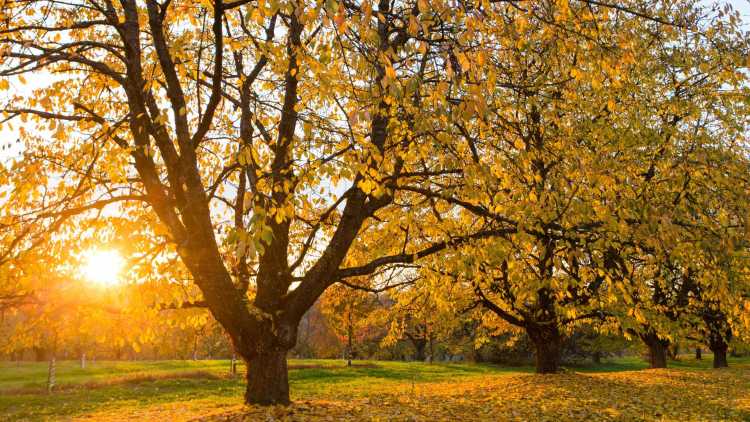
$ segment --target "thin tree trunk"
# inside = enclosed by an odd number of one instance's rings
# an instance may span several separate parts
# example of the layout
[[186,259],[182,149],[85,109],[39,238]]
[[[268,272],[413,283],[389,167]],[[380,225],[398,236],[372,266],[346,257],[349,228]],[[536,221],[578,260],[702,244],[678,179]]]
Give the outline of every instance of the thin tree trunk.
[[696,360],[702,360],[702,351],[700,347],[697,347],[695,350],[695,356]]
[[54,388],[56,384],[56,359],[53,353],[49,361],[48,372],[47,389],[48,393],[52,393]]
[[286,356],[288,351],[282,350],[270,350],[259,353],[247,360],[247,385],[245,397],[245,402],[248,404],[270,405],[275,404],[290,404],[289,392],[289,388]]
[[351,318],[351,311],[348,315],[347,336],[347,343],[346,352],[347,366],[350,367],[352,366],[353,340],[353,326]]
[[431,334],[429,337],[429,352],[430,350],[429,359],[429,363],[431,363],[433,362],[435,358],[434,351],[434,338]]
[[198,360],[198,336],[197,333],[194,337],[193,347],[192,358],[194,361]]

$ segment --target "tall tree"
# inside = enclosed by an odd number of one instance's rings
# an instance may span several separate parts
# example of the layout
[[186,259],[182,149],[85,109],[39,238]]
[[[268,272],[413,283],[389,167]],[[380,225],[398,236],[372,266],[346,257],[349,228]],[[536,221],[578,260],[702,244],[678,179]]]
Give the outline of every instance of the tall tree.
[[[40,223],[51,229],[60,219],[92,218],[104,208],[117,209],[146,224],[137,228],[170,243],[164,254],[176,255],[203,296],[189,305],[206,306],[225,329],[248,366],[247,403],[289,403],[286,352],[295,344],[299,319],[328,286],[342,279],[374,273],[384,266],[410,262],[467,239],[495,235],[492,225],[451,236],[427,237],[414,227],[422,205],[409,197],[396,201],[399,192],[390,185],[458,172],[447,159],[426,163],[423,157],[435,157],[435,143],[427,132],[440,122],[434,108],[446,103],[444,65],[443,34],[457,30],[472,8],[455,16],[450,5],[383,1],[376,4],[280,2],[107,1],[85,0],[63,3],[43,1],[3,1],[1,12],[3,90],[9,88],[4,115],[24,122],[18,130],[24,143],[23,158],[13,163],[15,215],[20,224]],[[34,83],[28,90],[19,86],[27,81]]]
[[[526,9],[506,26],[476,29],[481,34],[501,34],[482,41],[496,52],[483,67],[461,67],[458,81],[470,81],[464,93],[482,92],[481,100],[458,103],[454,111],[469,117],[455,124],[454,136],[465,141],[465,153],[450,151],[465,163],[462,181],[409,187],[435,200],[435,217],[463,227],[493,221],[509,229],[503,236],[471,242],[438,257],[428,266],[436,279],[463,288],[465,300],[481,306],[525,330],[537,348],[537,372],[556,372],[565,327],[581,320],[604,317],[627,321],[626,311],[644,323],[643,310],[633,310],[633,302],[655,311],[664,306],[661,291],[678,290],[692,250],[700,254],[697,240],[708,239],[705,232],[721,230],[727,223],[712,213],[727,196],[712,189],[716,186],[727,187],[736,194],[745,191],[743,130],[747,125],[747,110],[741,98],[746,82],[741,71],[747,44],[731,20],[717,24],[704,19],[703,10],[691,3],[674,3],[675,7],[655,12],[659,19],[625,19],[628,13],[565,3]],[[740,157],[728,172],[717,169],[715,158],[727,153]],[[728,285],[699,280],[714,295],[726,295]],[[702,35],[706,27],[721,35],[719,43]],[[544,32],[548,21],[559,22],[560,31]],[[565,17],[571,15],[590,17],[584,23]],[[656,346],[662,339],[655,333],[648,334]],[[470,103],[483,112],[466,111]],[[659,272],[671,266],[670,278]],[[680,261],[674,266],[673,245]],[[509,37],[516,43],[503,43]]]

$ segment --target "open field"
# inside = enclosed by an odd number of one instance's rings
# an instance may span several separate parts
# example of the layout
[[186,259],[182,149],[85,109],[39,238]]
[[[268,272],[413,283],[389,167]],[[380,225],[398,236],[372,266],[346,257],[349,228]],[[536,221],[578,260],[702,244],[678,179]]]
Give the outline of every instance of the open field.
[[46,367],[45,363],[0,363],[0,420],[232,420],[471,420],[662,420],[677,421],[750,420],[750,359],[732,360],[730,369],[710,370],[710,355],[700,362],[685,356],[666,370],[643,370],[646,365],[637,358],[623,358],[597,365],[569,368],[561,375],[534,375],[529,367],[503,367],[488,365],[357,361],[354,368],[346,368],[341,361],[313,360],[291,360],[290,380],[294,405],[288,408],[251,408],[240,405],[245,381],[228,377],[228,361],[95,362],[81,370],[75,362],[60,362],[58,366],[58,393],[45,395]]

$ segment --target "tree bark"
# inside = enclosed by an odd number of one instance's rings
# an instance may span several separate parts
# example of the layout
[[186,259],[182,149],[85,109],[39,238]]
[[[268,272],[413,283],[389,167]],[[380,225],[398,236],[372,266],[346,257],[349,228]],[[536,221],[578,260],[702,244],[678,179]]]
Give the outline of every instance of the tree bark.
[[198,361],[198,343],[199,337],[198,333],[195,333],[193,339],[193,343],[192,360],[196,361],[197,359]]
[[649,360],[650,368],[667,368],[667,348],[661,341],[657,341],[648,345],[649,349]]
[[434,336],[430,335],[429,340],[429,348],[430,352],[429,357],[429,363],[431,363],[433,362],[435,358],[434,351]]
[[721,312],[717,310],[709,310],[705,311],[703,317],[708,329],[708,341],[710,350],[713,352],[713,368],[720,368],[728,367],[727,355],[728,347],[728,343],[732,337],[732,332],[728,325],[726,316]]
[[281,404],[286,405],[290,403],[287,364],[287,351],[282,349],[271,349],[271,350],[259,352],[254,356],[247,360],[247,384],[245,396],[245,400],[246,404],[268,405]]
[[475,363],[481,363],[484,361],[483,357],[481,353],[481,350],[474,347],[473,347],[472,351],[473,355],[473,359]]
[[667,368],[667,355],[670,342],[665,339],[659,338],[657,334],[653,331],[649,331],[645,334],[641,334],[641,338],[648,348],[649,352],[649,364],[651,369],[660,368]]
[[721,336],[711,336],[709,346],[713,354],[713,368],[723,368],[728,367],[728,363],[727,356],[728,345]]
[[600,364],[601,362],[601,352],[597,351],[595,351],[592,356],[593,362],[597,364]]
[[237,365],[236,352],[233,350],[231,357],[230,366],[230,373],[231,377],[235,377],[237,374]]
[[351,319],[351,313],[349,313],[348,323],[347,328],[347,343],[346,352],[347,366],[350,367],[352,366],[353,342],[353,325]]
[[697,347],[695,350],[695,356],[696,360],[702,360],[702,351],[700,347]]
[[40,362],[47,361],[48,359],[49,354],[47,349],[43,347],[33,347],[34,357],[35,361]]
[[48,394],[52,393],[56,384],[56,358],[53,352],[49,361],[48,369],[47,390]]
[[412,342],[415,348],[414,360],[424,362],[426,358],[425,352],[426,344],[426,340],[422,339],[413,339]]
[[535,352],[536,372],[540,374],[557,373],[559,368],[562,338],[557,324],[553,322],[546,324],[530,324],[525,328],[535,347]]
[[713,353],[713,368],[724,368],[728,367],[727,353],[727,349],[725,348],[720,350],[715,350]]

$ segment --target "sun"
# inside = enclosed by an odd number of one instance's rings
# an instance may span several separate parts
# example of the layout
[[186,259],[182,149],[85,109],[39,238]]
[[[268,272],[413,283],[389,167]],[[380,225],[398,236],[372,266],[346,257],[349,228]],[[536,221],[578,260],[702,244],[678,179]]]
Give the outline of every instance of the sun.
[[81,270],[82,275],[88,280],[94,283],[104,286],[113,286],[119,284],[121,280],[120,277],[125,262],[121,255],[116,250],[92,250],[83,254],[84,261]]

